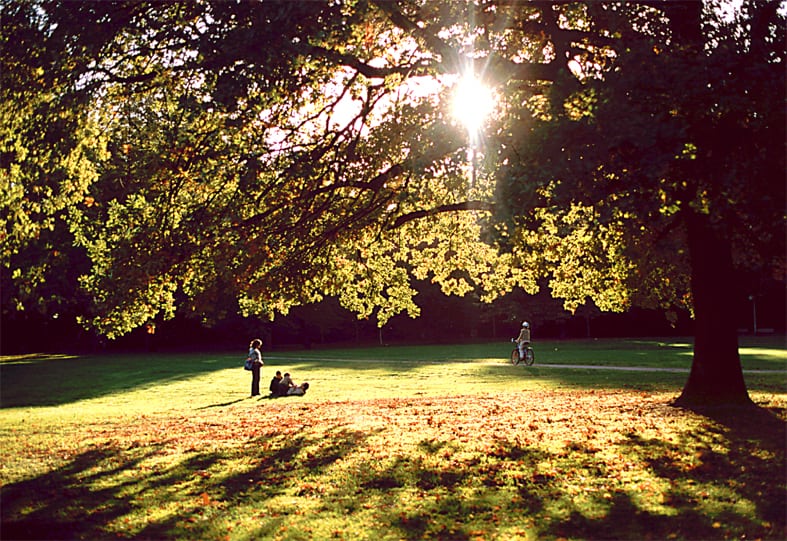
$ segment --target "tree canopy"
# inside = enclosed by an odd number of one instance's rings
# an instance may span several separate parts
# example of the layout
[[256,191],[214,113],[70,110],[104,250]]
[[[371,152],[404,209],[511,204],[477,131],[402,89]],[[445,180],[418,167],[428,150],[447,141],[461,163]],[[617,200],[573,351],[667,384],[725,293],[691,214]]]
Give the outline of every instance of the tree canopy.
[[[723,299],[741,285],[736,270],[783,280],[785,227],[784,212],[784,12],[776,2],[749,2],[731,11],[725,2],[436,2],[353,0],[338,2],[22,2],[5,5],[2,20],[2,196],[3,310],[66,310],[110,338],[177,312],[213,320],[229,310],[270,315],[331,295],[363,317],[375,316],[380,324],[401,311],[417,315],[412,280],[432,279],[451,295],[476,291],[489,301],[518,286],[535,294],[539,278],[572,310],[591,302],[604,310],[623,311],[635,306],[693,310],[698,322],[694,367],[706,374],[709,362],[726,365],[717,378],[692,377],[685,393],[745,397],[733,322],[725,321]],[[478,134],[467,134],[449,107],[453,90],[468,72],[493,89],[498,102]]]

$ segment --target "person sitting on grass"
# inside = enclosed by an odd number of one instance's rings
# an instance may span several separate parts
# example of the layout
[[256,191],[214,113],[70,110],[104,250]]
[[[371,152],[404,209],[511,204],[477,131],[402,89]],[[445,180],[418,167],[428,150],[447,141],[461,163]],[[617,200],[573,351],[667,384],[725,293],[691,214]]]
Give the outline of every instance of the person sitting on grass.
[[309,382],[305,382],[299,385],[294,385],[288,389],[287,394],[288,396],[295,395],[304,395],[309,387]]
[[278,396],[286,396],[290,387],[295,386],[291,378],[290,373],[285,373],[283,377],[279,383],[279,391]]
[[303,395],[309,387],[309,383],[304,383],[300,385],[296,385],[293,381],[289,373],[286,372],[279,383],[279,396]]
[[281,371],[276,371],[275,375],[272,379],[269,386],[269,391],[272,396],[281,396],[280,390],[280,383],[283,378]]

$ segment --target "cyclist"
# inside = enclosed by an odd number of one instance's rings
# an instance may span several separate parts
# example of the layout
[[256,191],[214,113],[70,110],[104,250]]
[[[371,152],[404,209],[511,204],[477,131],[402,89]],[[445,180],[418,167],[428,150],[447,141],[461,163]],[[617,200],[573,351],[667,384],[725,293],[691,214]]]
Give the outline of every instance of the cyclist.
[[530,325],[527,321],[523,321],[521,329],[519,334],[517,338],[511,341],[516,342],[520,360],[524,359],[525,353],[525,348],[530,345],[531,339]]

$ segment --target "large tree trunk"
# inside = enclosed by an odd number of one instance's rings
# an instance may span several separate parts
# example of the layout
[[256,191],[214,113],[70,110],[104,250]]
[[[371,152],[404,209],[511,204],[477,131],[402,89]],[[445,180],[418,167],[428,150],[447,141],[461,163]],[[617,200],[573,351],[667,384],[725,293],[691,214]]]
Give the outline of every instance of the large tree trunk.
[[730,308],[736,287],[733,275],[731,245],[728,239],[711,224],[708,216],[688,210],[686,220],[692,270],[691,283],[695,314],[695,330],[694,355],[690,374],[681,395],[676,402],[678,405],[689,406],[720,404],[751,403],[744,380],[738,350],[736,319]]
[[[713,224],[710,216],[688,207],[684,212],[686,221],[691,267],[691,284],[695,318],[694,355],[690,375],[676,404],[686,406],[733,404],[751,404],[743,377],[738,348],[736,316],[730,311],[737,287],[733,274],[732,249],[729,237],[723,230],[722,224]],[[669,19],[676,43],[681,45],[685,52],[693,51],[694,55],[703,55],[702,2],[687,0],[661,3]]]

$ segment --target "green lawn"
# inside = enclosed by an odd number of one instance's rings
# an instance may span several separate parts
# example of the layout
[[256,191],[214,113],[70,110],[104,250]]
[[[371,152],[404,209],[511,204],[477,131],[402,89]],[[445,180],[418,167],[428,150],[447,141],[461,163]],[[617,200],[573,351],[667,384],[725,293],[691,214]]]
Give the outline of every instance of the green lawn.
[[69,357],[34,355],[0,358],[0,538],[79,539],[502,539],[785,539],[785,437],[787,352],[783,337],[743,339],[741,353],[750,394],[760,409],[700,414],[670,407],[686,379],[687,373],[555,368],[545,364],[689,368],[691,350],[688,341],[643,340],[536,342],[537,362],[532,368],[507,364],[510,343],[266,353],[263,389],[276,369],[291,372],[295,380],[313,384],[306,397],[249,398],[250,375],[241,368],[244,353],[166,354]]
[[[533,346],[537,354],[537,363],[560,364],[579,364],[625,366],[631,365],[661,367],[689,368],[692,355],[692,343],[690,338],[679,339],[671,338],[644,339],[536,341]],[[503,342],[465,345],[447,345],[358,348],[341,350],[333,349],[322,351],[268,354],[279,357],[296,358],[327,358],[366,360],[436,361],[451,360],[461,360],[476,361],[483,358],[495,362],[507,358],[512,348],[512,343]],[[787,369],[787,344],[784,336],[742,337],[740,351],[744,369]]]

